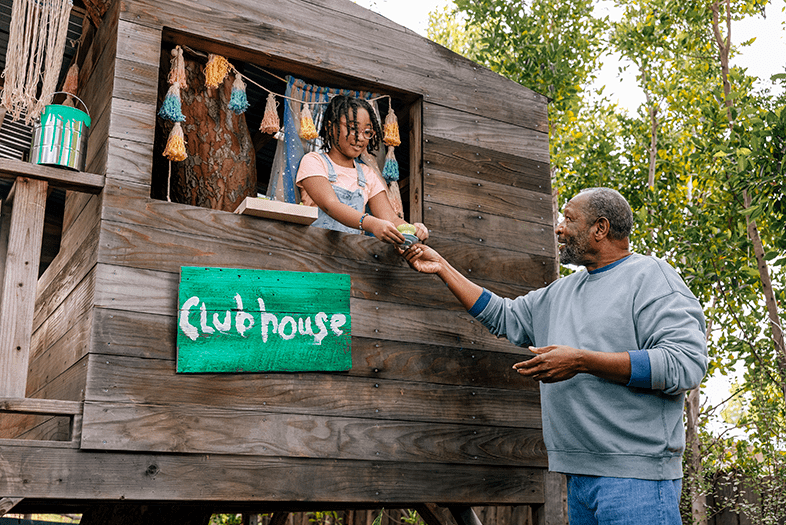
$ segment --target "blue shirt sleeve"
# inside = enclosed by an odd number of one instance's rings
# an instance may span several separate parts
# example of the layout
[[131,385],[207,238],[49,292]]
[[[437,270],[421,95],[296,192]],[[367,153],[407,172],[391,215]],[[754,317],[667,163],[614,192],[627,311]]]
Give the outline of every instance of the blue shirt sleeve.
[[481,295],[476,301],[468,313],[474,317],[477,317],[485,308],[488,304],[491,298],[491,293],[487,289],[483,288],[483,291]]
[[629,351],[631,367],[631,374],[629,382],[627,386],[631,387],[652,389],[651,368],[648,350]]

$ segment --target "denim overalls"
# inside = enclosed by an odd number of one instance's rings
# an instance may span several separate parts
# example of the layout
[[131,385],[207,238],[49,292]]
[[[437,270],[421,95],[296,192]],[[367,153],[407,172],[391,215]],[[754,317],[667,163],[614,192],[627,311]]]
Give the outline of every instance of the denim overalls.
[[[365,206],[363,189],[366,185],[366,181],[360,164],[356,158],[354,162],[357,171],[359,188],[355,191],[351,191],[336,185],[337,176],[332,162],[324,152],[320,153],[327,165],[328,169],[328,178],[339,201],[363,213]],[[320,208],[318,210],[318,217],[312,224],[312,226],[349,233],[364,234],[360,229],[352,228],[344,225],[331,217]]]

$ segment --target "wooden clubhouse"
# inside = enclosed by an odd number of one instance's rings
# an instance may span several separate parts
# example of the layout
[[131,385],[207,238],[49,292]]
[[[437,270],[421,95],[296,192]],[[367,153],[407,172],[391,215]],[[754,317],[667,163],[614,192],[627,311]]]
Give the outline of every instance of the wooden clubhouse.
[[[428,524],[476,521],[470,506],[530,506],[532,523],[547,523],[547,460],[542,435],[537,383],[518,377],[510,367],[527,352],[491,335],[465,311],[436,277],[414,273],[391,246],[368,237],[301,225],[285,213],[233,213],[240,200],[254,208],[276,173],[276,152],[283,141],[258,131],[268,92],[284,95],[289,77],[309,84],[387,96],[378,102],[382,119],[390,106],[398,117],[402,144],[395,149],[401,179],[398,182],[405,219],[427,224],[432,245],[474,281],[504,296],[516,296],[551,282],[557,275],[551,183],[549,175],[547,99],[347,0],[78,0],[71,15],[80,42],[63,62],[80,66],[77,97],[89,108],[91,123],[84,170],[71,170],[31,162],[25,156],[0,158],[0,512],[78,512],[87,517],[97,509],[124,509],[101,523],[132,523],[119,518],[146,508],[178,508],[177,518],[149,516],[138,523],[202,523],[206,512],[271,511],[280,524],[288,513],[307,509],[415,508]],[[280,271],[308,289],[320,274],[344,276],[348,367],[179,369],[186,327],[211,331],[197,301],[183,318],[183,268],[210,269],[246,281]],[[247,80],[250,108],[244,115],[221,113],[224,125],[239,139],[217,146],[226,131],[196,127],[224,102],[197,81],[210,53],[224,57]],[[166,92],[172,49],[185,49],[189,89],[182,91],[190,161],[170,162],[162,154],[171,124],[157,116]],[[211,183],[218,195],[205,200],[187,178],[197,164],[218,175]],[[211,155],[229,149],[236,165],[211,168]],[[244,309],[227,283],[227,319]],[[6,114],[0,134],[8,137],[12,125]],[[278,319],[280,340],[288,335],[284,318]],[[246,310],[258,299],[244,296]]]

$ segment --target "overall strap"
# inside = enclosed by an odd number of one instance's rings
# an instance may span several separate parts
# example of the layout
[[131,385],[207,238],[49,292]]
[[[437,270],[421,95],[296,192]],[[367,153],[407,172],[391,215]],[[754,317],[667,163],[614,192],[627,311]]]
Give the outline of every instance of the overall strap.
[[322,152],[320,154],[324,160],[327,165],[328,171],[328,179],[331,184],[335,183],[337,180],[337,175],[333,166],[332,162],[329,158],[326,153]]
[[362,167],[362,161],[359,161],[359,159],[354,159],[354,163],[356,168],[358,177],[357,182],[358,182],[358,186],[362,188],[366,186],[366,181]]

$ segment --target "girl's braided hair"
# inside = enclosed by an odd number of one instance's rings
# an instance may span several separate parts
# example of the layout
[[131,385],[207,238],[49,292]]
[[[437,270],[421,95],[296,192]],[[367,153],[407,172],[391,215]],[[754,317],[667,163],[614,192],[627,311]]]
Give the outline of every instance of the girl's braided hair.
[[347,126],[347,138],[352,133],[352,129],[357,127],[357,113],[359,109],[364,109],[368,112],[374,133],[374,137],[369,140],[367,148],[369,152],[377,151],[382,137],[382,131],[375,112],[367,100],[342,95],[338,95],[332,98],[325,111],[322,124],[320,129],[319,136],[322,141],[324,150],[329,151],[334,145],[333,128],[337,134],[340,128],[340,120],[342,116],[346,118]]

